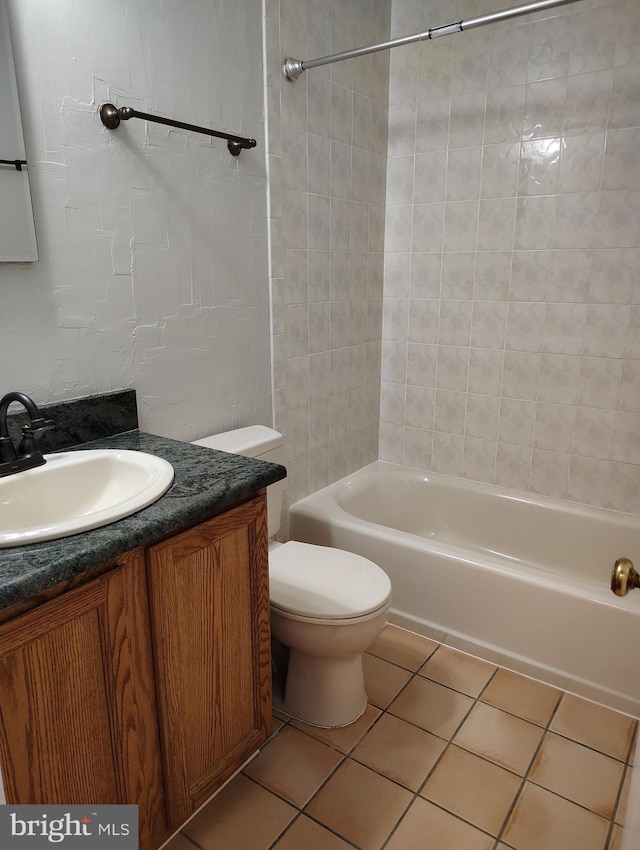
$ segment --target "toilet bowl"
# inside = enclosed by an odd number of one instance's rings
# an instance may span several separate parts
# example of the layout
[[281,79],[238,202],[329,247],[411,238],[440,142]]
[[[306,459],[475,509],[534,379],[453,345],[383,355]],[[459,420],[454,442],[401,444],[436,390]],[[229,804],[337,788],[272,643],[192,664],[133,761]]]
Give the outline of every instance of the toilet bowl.
[[[367,706],[361,655],[383,628],[391,599],[391,585],[387,574],[373,562],[351,552],[294,541],[281,544],[272,540],[279,528],[284,483],[278,482],[267,488],[269,536],[269,566],[271,627],[273,636],[289,649],[284,696],[279,707],[288,714],[308,724],[325,727],[345,726],[359,718]],[[263,426],[251,426],[195,441],[198,445],[281,463],[283,438],[278,432]]]

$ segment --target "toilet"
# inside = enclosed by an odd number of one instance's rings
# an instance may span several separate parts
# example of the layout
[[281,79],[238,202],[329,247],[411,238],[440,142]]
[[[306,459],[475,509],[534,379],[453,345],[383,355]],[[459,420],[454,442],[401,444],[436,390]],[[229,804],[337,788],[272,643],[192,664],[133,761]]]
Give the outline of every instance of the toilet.
[[[274,541],[280,525],[284,480],[267,487],[271,627],[273,636],[289,650],[284,697],[280,707],[288,714],[308,724],[324,727],[345,726],[357,720],[367,707],[361,655],[383,628],[391,599],[391,583],[386,573],[374,563],[356,554],[333,548],[292,541],[283,544]],[[194,444],[281,464],[284,458],[283,437],[279,432],[264,426],[249,426],[197,440]]]

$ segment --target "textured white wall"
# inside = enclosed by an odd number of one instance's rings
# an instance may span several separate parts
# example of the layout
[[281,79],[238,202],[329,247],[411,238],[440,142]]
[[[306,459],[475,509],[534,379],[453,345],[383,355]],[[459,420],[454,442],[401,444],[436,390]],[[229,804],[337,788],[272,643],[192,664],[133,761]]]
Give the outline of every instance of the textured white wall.
[[[261,8],[254,0],[8,0],[9,13],[34,204],[40,262],[35,264],[0,264],[0,330],[1,392],[20,389],[42,402],[128,387],[137,389],[142,427],[155,433],[184,439],[250,422],[271,423],[265,157],[263,133]],[[96,109],[104,101],[256,138],[259,146],[232,159],[224,141],[134,120],[111,132],[101,125]]]

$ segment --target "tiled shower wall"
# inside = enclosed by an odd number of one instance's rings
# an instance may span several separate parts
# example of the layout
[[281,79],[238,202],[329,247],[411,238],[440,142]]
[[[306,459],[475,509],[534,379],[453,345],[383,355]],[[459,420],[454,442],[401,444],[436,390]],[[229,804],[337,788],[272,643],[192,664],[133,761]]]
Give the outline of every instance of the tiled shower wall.
[[282,77],[282,57],[311,58],[389,38],[391,0],[265,0],[265,19],[272,312],[275,425],[286,437],[289,502],[318,489],[377,458],[378,444],[389,57],[385,53],[306,72],[294,83]]
[[[621,510],[640,512],[640,2],[583,0],[571,6],[391,51],[385,259],[380,456],[385,460]],[[506,7],[503,0],[481,3],[444,0],[393,0],[392,37]]]

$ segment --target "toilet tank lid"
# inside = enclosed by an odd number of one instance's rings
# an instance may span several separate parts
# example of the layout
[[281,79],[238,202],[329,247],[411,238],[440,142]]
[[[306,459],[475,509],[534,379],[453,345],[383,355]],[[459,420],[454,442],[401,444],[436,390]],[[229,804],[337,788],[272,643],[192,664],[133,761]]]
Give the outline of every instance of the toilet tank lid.
[[283,445],[283,436],[273,429],[260,425],[253,425],[208,436],[192,442],[195,444],[218,450],[250,457],[258,457],[266,452]]

